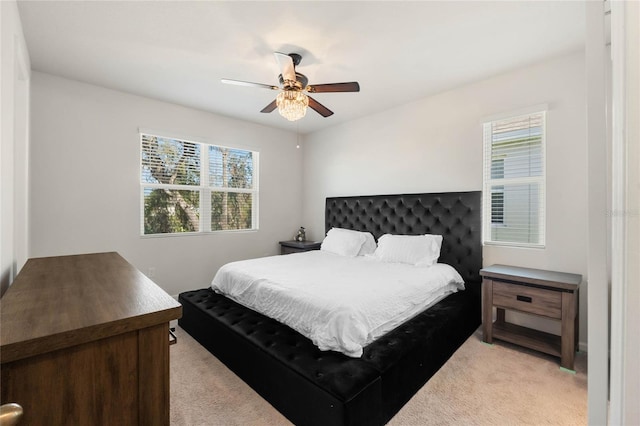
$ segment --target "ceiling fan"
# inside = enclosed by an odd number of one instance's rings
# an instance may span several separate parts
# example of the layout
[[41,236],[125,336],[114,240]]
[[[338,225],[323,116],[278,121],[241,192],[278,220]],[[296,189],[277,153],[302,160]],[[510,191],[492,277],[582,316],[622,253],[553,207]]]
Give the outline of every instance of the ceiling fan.
[[295,68],[302,59],[301,55],[294,53],[287,54],[276,52],[274,54],[282,72],[278,77],[280,86],[226,79],[221,79],[222,83],[261,88],[280,91],[277,98],[259,112],[269,113],[278,108],[279,113],[290,121],[295,121],[305,116],[307,107],[311,108],[324,117],[332,116],[333,112],[305,93],[353,92],[359,92],[360,88],[358,82],[348,82],[312,85],[308,85],[308,78],[303,74],[296,72]]

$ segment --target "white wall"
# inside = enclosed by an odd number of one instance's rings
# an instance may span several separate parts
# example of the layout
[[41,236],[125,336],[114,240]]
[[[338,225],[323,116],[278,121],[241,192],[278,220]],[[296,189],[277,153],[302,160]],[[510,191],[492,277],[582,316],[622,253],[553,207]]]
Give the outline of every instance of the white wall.
[[611,130],[609,126],[612,116],[607,117],[613,95],[606,96],[611,87],[612,77],[611,71],[610,52],[605,45],[608,38],[605,11],[609,2],[585,2],[585,57],[586,79],[585,84],[587,96],[586,109],[587,123],[588,203],[586,208],[588,220],[587,249],[589,285],[588,304],[588,339],[592,346],[588,359],[588,417],[590,425],[607,424],[610,390],[609,386],[610,354],[610,281],[611,275],[608,258],[612,254],[608,249],[611,239],[609,235],[612,223],[607,211],[610,206],[612,176],[610,172],[611,158]]
[[[143,272],[149,274],[149,268],[155,268],[154,281],[171,294],[207,286],[220,266],[232,260],[278,254],[278,241],[291,238],[301,223],[301,152],[297,149],[295,134],[179,106],[40,73],[33,71],[31,91],[32,148],[31,153],[31,257],[106,251],[117,251]],[[140,237],[140,155],[139,128],[168,132],[211,142],[257,150],[260,154],[259,230],[172,237]]]
[[0,165],[0,296],[4,293],[26,260],[28,253],[28,193],[29,107],[30,61],[24,38],[20,19],[15,1],[1,1],[0,6]]
[[[487,246],[483,249],[484,265],[497,263],[578,273],[586,279],[587,265],[586,247],[587,239],[586,209],[587,205],[587,174],[585,120],[585,77],[583,52],[567,56],[488,79],[309,135],[305,138],[303,146],[304,164],[303,221],[312,239],[322,239],[324,230],[324,201],[327,196],[482,190],[482,121],[485,117],[545,103],[549,106],[547,121],[547,216],[546,248],[530,249]],[[520,316],[512,316],[509,320],[523,324],[532,324],[546,331],[559,333],[559,323]],[[583,349],[586,336],[586,284],[581,287],[580,337]]]
[[[614,2],[611,6],[611,35],[613,91],[612,108],[614,112],[612,131],[613,208],[611,212],[612,226],[611,340],[611,358],[609,424],[640,425],[640,364],[640,334],[637,327],[640,322],[640,225],[640,126],[638,119],[640,115],[640,29],[640,4],[636,2]],[[593,390],[589,381],[590,398]]]

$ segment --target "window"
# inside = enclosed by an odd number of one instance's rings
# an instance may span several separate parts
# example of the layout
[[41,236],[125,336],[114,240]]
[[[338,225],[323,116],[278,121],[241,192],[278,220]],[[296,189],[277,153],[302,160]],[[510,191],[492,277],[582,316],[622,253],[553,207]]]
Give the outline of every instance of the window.
[[492,190],[491,195],[491,224],[504,224],[504,190],[501,188],[499,189]]
[[483,225],[484,242],[490,244],[514,245],[540,247],[544,246],[545,212],[545,161],[544,157],[545,131],[545,112],[544,111],[484,123],[484,203],[484,218]]
[[251,151],[141,133],[141,235],[193,233],[217,231],[257,229],[258,173],[258,153]]
[[[500,185],[496,185],[491,190],[491,224],[504,224],[504,187]],[[491,160],[491,179],[504,179],[504,159],[502,158]]]

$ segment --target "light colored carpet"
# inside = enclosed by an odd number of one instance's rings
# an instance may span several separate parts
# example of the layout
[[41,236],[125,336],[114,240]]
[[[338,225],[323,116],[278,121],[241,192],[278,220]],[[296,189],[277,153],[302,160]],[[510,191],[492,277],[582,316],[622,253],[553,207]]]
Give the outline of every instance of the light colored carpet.
[[[481,342],[481,333],[479,329],[401,410],[388,424],[393,426],[410,425],[587,425],[587,398],[586,353],[576,354],[576,375],[559,370],[558,359],[501,342],[489,346]],[[288,425],[292,424],[183,330],[178,328],[178,344],[171,347],[171,425]]]

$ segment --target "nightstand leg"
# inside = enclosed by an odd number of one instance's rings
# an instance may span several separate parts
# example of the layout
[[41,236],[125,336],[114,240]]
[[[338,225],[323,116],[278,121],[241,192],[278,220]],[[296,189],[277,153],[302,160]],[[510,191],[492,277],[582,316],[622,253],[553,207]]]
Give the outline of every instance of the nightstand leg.
[[576,305],[577,299],[575,293],[563,292],[562,297],[561,340],[561,367],[571,370],[574,370],[575,347],[576,313]]
[[574,333],[575,346],[574,348],[576,352],[579,350],[579,323],[580,319],[579,314],[579,290],[574,291],[575,304],[576,308]]
[[483,279],[482,286],[482,310],[483,316],[482,320],[483,326],[483,341],[492,344],[493,311],[493,281],[488,279]]

